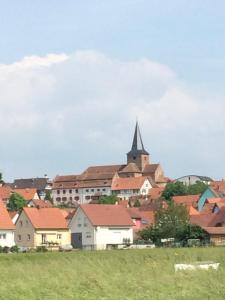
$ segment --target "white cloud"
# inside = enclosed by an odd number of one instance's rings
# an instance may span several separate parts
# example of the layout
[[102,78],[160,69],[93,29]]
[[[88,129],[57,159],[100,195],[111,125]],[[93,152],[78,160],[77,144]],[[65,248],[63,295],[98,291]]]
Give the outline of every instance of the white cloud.
[[[95,51],[78,51],[70,56],[63,54],[50,54],[44,57],[31,56],[9,65],[0,65],[0,133],[5,144],[2,150],[2,168],[8,177],[41,175],[46,172],[53,176],[57,173],[77,172],[89,164],[122,162],[125,158],[125,153],[130,147],[135,119],[139,118],[146,147],[153,155],[153,160],[161,160],[164,165],[169,176],[181,175],[186,172],[198,172],[221,176],[222,170],[217,169],[221,166],[221,156],[225,147],[223,140],[225,121],[223,117],[225,110],[224,98],[213,99],[208,95],[203,99],[182,82],[170,67],[145,59],[125,62],[113,59]],[[219,141],[220,147],[214,145]]]

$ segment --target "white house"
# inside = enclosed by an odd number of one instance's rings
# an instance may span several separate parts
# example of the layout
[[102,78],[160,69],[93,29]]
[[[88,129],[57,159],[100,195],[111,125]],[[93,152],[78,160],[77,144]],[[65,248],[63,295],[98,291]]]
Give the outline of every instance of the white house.
[[11,247],[15,245],[14,238],[15,227],[10,217],[8,212],[3,203],[1,199],[0,202],[0,246],[3,247],[8,246],[6,247]]
[[148,177],[142,176],[138,176],[138,177],[118,178],[114,178],[112,182],[112,186],[111,191],[112,189],[112,194],[114,194],[118,197],[124,199],[129,199],[129,197],[133,196],[144,195],[148,195],[149,191],[152,187],[152,186]]
[[119,205],[109,205],[89,204],[85,204],[79,206],[69,225],[72,234],[71,241],[74,248],[92,249],[103,250],[108,248],[114,245],[119,245],[129,243],[133,243],[133,223],[126,209]]

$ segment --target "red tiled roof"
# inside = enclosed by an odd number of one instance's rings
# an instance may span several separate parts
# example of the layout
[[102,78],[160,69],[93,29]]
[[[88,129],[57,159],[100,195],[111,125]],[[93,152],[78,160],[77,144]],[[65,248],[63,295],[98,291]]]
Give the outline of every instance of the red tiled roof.
[[3,202],[5,202],[9,199],[12,192],[12,191],[11,187],[7,186],[0,186],[0,198],[1,198]]
[[125,190],[136,189],[140,189],[143,185],[146,179],[147,181],[148,179],[148,178],[143,176],[139,176],[137,177],[120,178],[116,178],[112,181],[112,185],[111,189],[115,191],[116,190]]
[[126,209],[123,207],[119,205],[113,205],[91,204],[82,204],[84,205],[80,205],[80,207],[84,212],[90,221],[94,226],[133,226],[133,223]]
[[197,215],[201,214],[192,206],[190,206],[189,209],[189,216]]
[[225,180],[220,180],[222,181],[213,181],[210,183],[210,187],[212,187],[215,191],[220,192],[225,192]]
[[52,203],[50,201],[46,200],[37,199],[33,199],[32,201],[35,206],[35,207],[44,208],[49,208],[53,207]]
[[204,230],[210,234],[220,234],[225,235],[225,227],[203,227]]
[[195,204],[198,202],[200,195],[186,195],[182,196],[176,196],[172,197],[173,201],[177,204],[179,205],[180,204],[187,205],[187,206]]
[[41,209],[35,208],[26,207],[22,209],[31,222],[35,229],[67,229],[67,223],[61,212],[59,208],[39,208]]
[[210,224],[215,216],[213,215],[215,214],[209,213],[211,214],[207,214],[191,215],[190,218],[190,223],[193,224],[197,225],[201,227],[206,227],[210,226]]
[[135,163],[130,163],[124,167],[119,173],[141,173],[140,169],[138,167]]
[[13,192],[15,192],[19,194],[27,201],[28,201],[32,200],[35,196],[35,195],[37,192],[37,190],[32,188],[26,188],[24,189],[14,189]]
[[154,187],[149,190],[149,195],[152,200],[155,200],[161,197],[163,190],[164,192],[165,187]]
[[13,224],[9,214],[3,203],[3,202],[0,198],[0,229],[10,230],[14,230],[15,228],[14,224]]
[[220,203],[224,204],[223,203],[225,204],[225,199],[223,198],[216,197],[212,198],[209,198],[205,201],[211,204]]
[[222,223],[225,223],[225,206],[224,206],[222,207],[221,207],[219,211],[216,213],[211,215],[213,215],[213,217],[208,226],[216,226]]

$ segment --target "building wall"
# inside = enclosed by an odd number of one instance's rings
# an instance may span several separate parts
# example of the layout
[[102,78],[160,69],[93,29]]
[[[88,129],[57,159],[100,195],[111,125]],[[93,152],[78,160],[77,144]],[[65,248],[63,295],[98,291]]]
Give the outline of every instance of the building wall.
[[82,245],[86,247],[87,246],[96,244],[95,243],[95,228],[94,228],[89,220],[84,213],[82,209],[78,208],[76,212],[69,225],[71,232],[71,234],[76,233],[81,233],[82,235]]
[[138,167],[141,170],[139,171],[143,171],[146,165],[150,163],[149,159],[149,155],[139,154],[137,156],[133,156],[133,155],[129,153],[128,155],[127,153],[127,164],[131,163],[135,163]]
[[213,191],[209,188],[207,188],[207,189],[200,197],[198,201],[198,211],[201,211],[203,208],[205,204],[205,201],[209,198],[215,197],[216,196]]
[[18,219],[16,223],[15,240],[15,242],[16,244],[21,247],[34,247],[34,235],[35,231],[29,219],[24,212],[23,210]]
[[210,235],[210,242],[211,242],[216,246],[225,245],[225,235]]
[[124,244],[125,240],[125,239],[129,239],[130,243],[133,243],[133,231],[132,227],[126,227],[124,226],[120,227],[112,226],[114,227],[109,227],[97,226],[96,229],[96,249],[101,250],[102,250],[106,249],[107,245],[113,245]]
[[73,189],[62,189],[64,188],[57,189],[53,189],[52,192],[53,201],[55,205],[62,203],[65,203],[82,204],[88,203],[93,199],[91,198],[97,195],[111,195],[111,185],[110,187],[103,186],[105,187],[96,187]]
[[36,247],[41,246],[43,245],[42,240],[42,236],[45,235],[45,240],[48,242],[58,243],[58,246],[70,245],[71,243],[71,235],[69,230],[63,230],[59,229],[47,230],[41,229],[43,230],[36,230],[34,236],[34,246]]
[[3,247],[8,246],[6,247],[11,247],[15,245],[14,236],[14,230],[0,230],[0,246]]
[[120,190],[116,191],[112,191],[112,193],[116,195],[116,196],[125,200],[127,200],[131,197],[133,196],[144,195],[148,195],[149,191],[152,187],[151,183],[146,179],[143,184],[141,188],[139,189],[134,190],[132,189]]

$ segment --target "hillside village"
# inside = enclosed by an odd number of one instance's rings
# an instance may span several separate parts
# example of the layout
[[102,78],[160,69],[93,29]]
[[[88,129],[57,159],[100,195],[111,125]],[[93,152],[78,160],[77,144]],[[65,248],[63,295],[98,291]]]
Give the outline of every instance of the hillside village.
[[[69,250],[73,249],[109,249],[117,247],[128,247],[146,245],[150,247],[153,243],[151,230],[159,229],[159,214],[182,210],[186,213],[185,221],[191,230],[201,230],[201,234],[189,234],[189,240],[200,241],[203,235],[208,242],[216,246],[225,244],[225,180],[216,181],[207,176],[189,175],[174,179],[165,176],[162,166],[158,163],[152,163],[150,156],[144,146],[138,122],[136,124],[131,150],[127,154],[126,164],[118,165],[90,166],[80,174],[70,175],[58,175],[51,181],[47,176],[40,178],[15,179],[13,183],[6,183],[2,179],[0,189],[0,248],[6,249],[17,246],[24,251],[31,249]],[[162,245],[177,240],[168,235],[160,239]],[[144,239],[147,233],[148,238]]]

